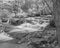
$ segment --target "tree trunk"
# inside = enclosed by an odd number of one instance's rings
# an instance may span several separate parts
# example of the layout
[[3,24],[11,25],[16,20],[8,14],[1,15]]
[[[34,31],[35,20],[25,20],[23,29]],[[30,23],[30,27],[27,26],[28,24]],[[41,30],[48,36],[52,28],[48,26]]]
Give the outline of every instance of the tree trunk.
[[54,10],[53,8],[54,12],[53,13],[56,26],[58,39],[59,45],[60,47],[60,0],[53,0],[54,4],[53,6]]

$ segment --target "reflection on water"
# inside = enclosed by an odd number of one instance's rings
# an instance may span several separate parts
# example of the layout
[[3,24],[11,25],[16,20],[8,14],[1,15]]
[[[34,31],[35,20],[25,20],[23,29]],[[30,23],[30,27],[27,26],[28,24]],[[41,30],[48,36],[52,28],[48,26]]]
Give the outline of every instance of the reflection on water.
[[26,48],[27,47],[27,43],[26,45],[25,43],[20,45],[18,44],[9,43],[5,42],[6,43],[0,43],[0,48]]
[[20,47],[16,44],[8,43],[0,43],[0,48],[18,48]]

